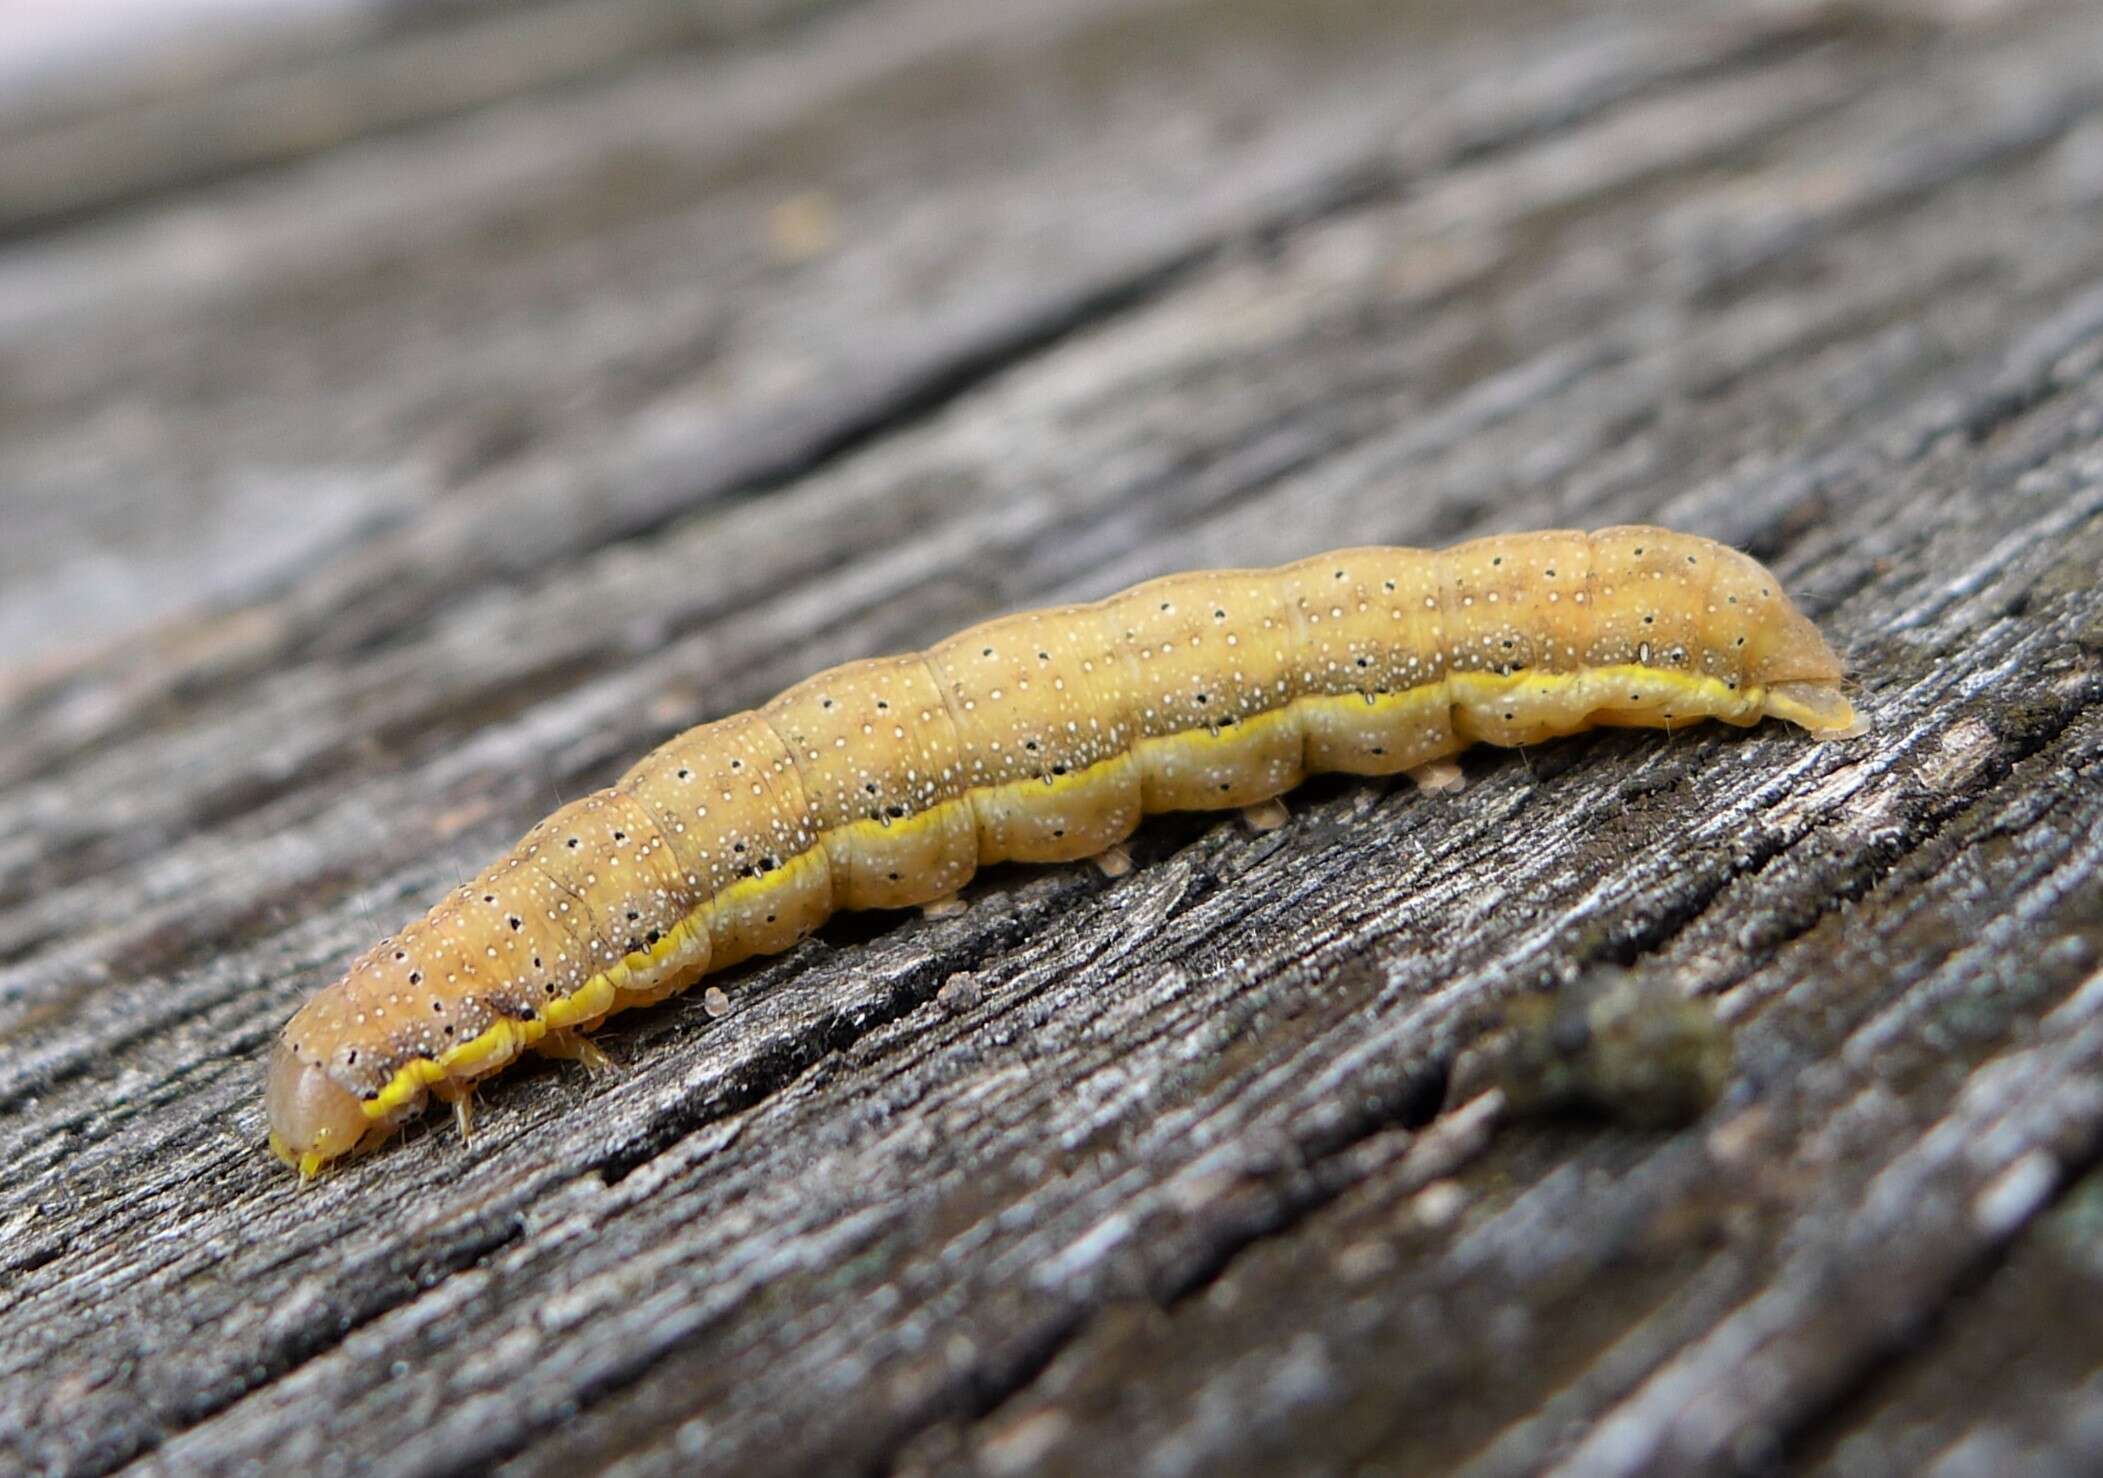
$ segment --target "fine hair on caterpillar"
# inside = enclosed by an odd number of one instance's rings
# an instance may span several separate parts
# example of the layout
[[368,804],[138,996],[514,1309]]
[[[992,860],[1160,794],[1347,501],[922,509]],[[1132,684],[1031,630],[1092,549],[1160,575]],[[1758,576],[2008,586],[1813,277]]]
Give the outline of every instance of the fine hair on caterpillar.
[[474,1083],[526,1052],[602,1061],[585,1035],[615,1011],[658,1001],[739,960],[784,950],[842,909],[948,907],[981,865],[1095,859],[1111,874],[1129,865],[1119,846],[1149,812],[1241,809],[1259,826],[1285,819],[1277,798],[1312,774],[1411,775],[1429,789],[1458,783],[1452,757],[1473,742],[1521,746],[1599,726],[1678,727],[1711,719],[1744,726],[1775,717],[1829,739],[1861,732],[1837,656],[1760,562],[1708,540],[1647,526],[1492,536],[1438,551],[1377,547],[1346,549],[1270,569],[1193,572],[1153,580],[1101,601],[1000,617],[913,654],[850,662],[802,681],[761,708],[700,725],[654,749],[611,787],[563,804],[511,849],[300,1006],[273,1049],[265,1098],[273,1150],[304,1176],[390,1133],[437,1097],[453,1102],[465,1128]]

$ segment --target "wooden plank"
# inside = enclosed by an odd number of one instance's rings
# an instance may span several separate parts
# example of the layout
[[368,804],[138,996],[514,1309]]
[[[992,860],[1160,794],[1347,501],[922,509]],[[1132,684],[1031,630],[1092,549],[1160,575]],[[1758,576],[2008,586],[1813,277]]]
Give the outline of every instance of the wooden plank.
[[[135,211],[26,237],[0,255],[6,383],[0,488],[56,556],[11,565],[2,612],[36,646],[0,692],[0,1453],[32,1469],[342,1467],[680,1470],[1647,1471],[2082,1464],[2097,1430],[2091,1229],[2103,1128],[2103,460],[2103,73],[2092,6],[1578,10],[1511,4],[1493,27],[1367,4],[1046,4],[964,24],[946,6],[870,3],[705,58],[612,65],[589,86],[387,133],[239,180],[157,186]],[[259,1061],[291,1005],[545,810],[686,723],[751,704],[820,664],[925,642],[970,619],[1194,565],[1269,562],[1332,545],[1641,517],[1733,539],[1769,560],[1850,655],[1875,732],[1843,747],[1776,732],[1605,736],[1471,760],[1460,797],[1319,782],[1277,834],[1185,817],[1149,826],[1122,881],[1074,867],[990,875],[956,919],[847,921],[785,957],[730,974],[720,1020],[696,996],[619,1023],[616,1080],[532,1067],[491,1092],[474,1142],[421,1132],[300,1194],[260,1148]],[[1484,1082],[1504,1001],[1609,966],[1717,1005],[1737,1054],[1723,1102],[1680,1132],[1521,1118]],[[323,495],[332,536],[265,518],[231,577],[215,573],[272,478]],[[112,626],[76,612],[94,543],[149,593]],[[442,182],[559,133],[576,145],[433,212]],[[649,187],[609,193],[588,140],[663,151]],[[649,121],[667,75],[715,83],[674,126]],[[166,234],[187,208],[221,233],[207,269]]]

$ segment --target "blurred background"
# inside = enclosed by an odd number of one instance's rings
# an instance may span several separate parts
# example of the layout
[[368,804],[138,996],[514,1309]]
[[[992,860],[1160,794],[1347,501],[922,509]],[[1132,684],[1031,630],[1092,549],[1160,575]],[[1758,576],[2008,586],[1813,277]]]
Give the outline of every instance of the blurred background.
[[[1273,251],[1310,261],[1259,305],[1249,278],[1224,345],[1162,351],[1184,401],[1209,377],[1278,402],[1240,450],[1344,440],[1559,347],[1569,355],[1620,357],[1638,333],[1801,265],[1842,219],[2048,153],[2051,233],[2090,222],[2103,151],[2092,115],[2094,7],[2012,0],[1456,6],[1349,0],[1025,0],[990,7],[929,0],[297,0],[13,0],[0,72],[0,698],[32,688],[120,638],[215,639],[162,621],[297,595],[273,620],[340,624],[353,643],[400,614],[628,537],[820,464],[855,439],[910,420],[1063,336],[1147,304],[1197,263]],[[1299,391],[1286,361],[1313,336],[1359,395]],[[1647,277],[1647,320],[1599,317],[1603,294]],[[1147,387],[1098,365],[1097,421]],[[1595,203],[1629,229],[1569,235],[1556,213]],[[1981,270],[2022,272],[1983,239],[1960,244]],[[1956,252],[1959,236],[1924,226],[1905,248]],[[958,495],[999,501],[975,466]],[[401,606],[374,605],[393,570]]]
[[[128,0],[116,5],[14,4],[0,83],[0,647],[11,685],[63,670],[121,636],[212,637],[162,621],[296,594],[284,620],[343,618],[350,633],[391,569],[411,604],[452,596],[625,537],[820,463],[844,443],[915,415],[1220,247],[1357,193],[1387,168],[1398,117],[1441,115],[1410,151],[1502,126],[1492,97],[1452,97],[1456,54],[1485,43],[1433,6],[1387,37],[1387,7],[1370,3],[1158,5],[1069,0],[980,7],[932,0],[462,0],[429,4]],[[1631,85],[1594,72],[1580,29],[1510,80],[1534,93]],[[1396,89],[1395,58],[1429,40],[1445,48],[1446,93],[1418,102]],[[402,562],[458,561],[447,592],[423,588]],[[1405,269],[1434,277],[1457,266],[1440,256]]]

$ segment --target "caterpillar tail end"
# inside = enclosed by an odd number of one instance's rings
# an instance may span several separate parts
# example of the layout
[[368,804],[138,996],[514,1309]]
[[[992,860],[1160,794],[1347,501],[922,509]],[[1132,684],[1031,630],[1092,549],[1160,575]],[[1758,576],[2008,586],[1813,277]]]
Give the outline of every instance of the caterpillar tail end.
[[1804,727],[1816,740],[1835,741],[1858,737],[1869,732],[1871,726],[1837,687],[1830,683],[1789,682],[1773,684],[1766,689],[1763,706],[1765,714]]

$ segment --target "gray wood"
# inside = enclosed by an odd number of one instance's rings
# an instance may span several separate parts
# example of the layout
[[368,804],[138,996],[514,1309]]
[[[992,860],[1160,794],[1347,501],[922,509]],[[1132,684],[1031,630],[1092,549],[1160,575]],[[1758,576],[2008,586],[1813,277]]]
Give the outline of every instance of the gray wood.
[[[0,1464],[38,1470],[1201,1472],[2085,1471],[2103,1458],[2098,1229],[2103,1190],[2103,9],[2075,3],[1407,8],[1365,0],[1056,0],[739,6],[671,45],[667,7],[450,6],[325,46],[254,47],[225,75],[15,107],[0,152],[68,185],[0,209],[0,1194]],[[1121,881],[1078,867],[989,874],[954,919],[846,919],[791,954],[723,976],[727,1014],[692,996],[615,1024],[616,1077],[540,1064],[498,1080],[468,1144],[436,1121],[302,1192],[261,1146],[261,1059],[293,1004],[550,808],[688,723],[750,705],[822,664],[915,645],[995,611],[1099,594],[1164,570],[1642,517],[1731,540],[1767,559],[1849,655],[1874,732],[1826,747],[1784,731],[1611,734],[1468,759],[1464,794],[1318,781],[1275,834],[1197,817],[1150,823]],[[1736,1048],[1723,1100],[1679,1131],[1522,1116],[1489,1081],[1503,1003],[1611,966],[1715,1006]],[[451,72],[297,147],[239,128],[129,154],[107,140],[400,68],[472,34],[539,58],[503,89]],[[589,14],[606,30],[544,51],[535,39]]]

